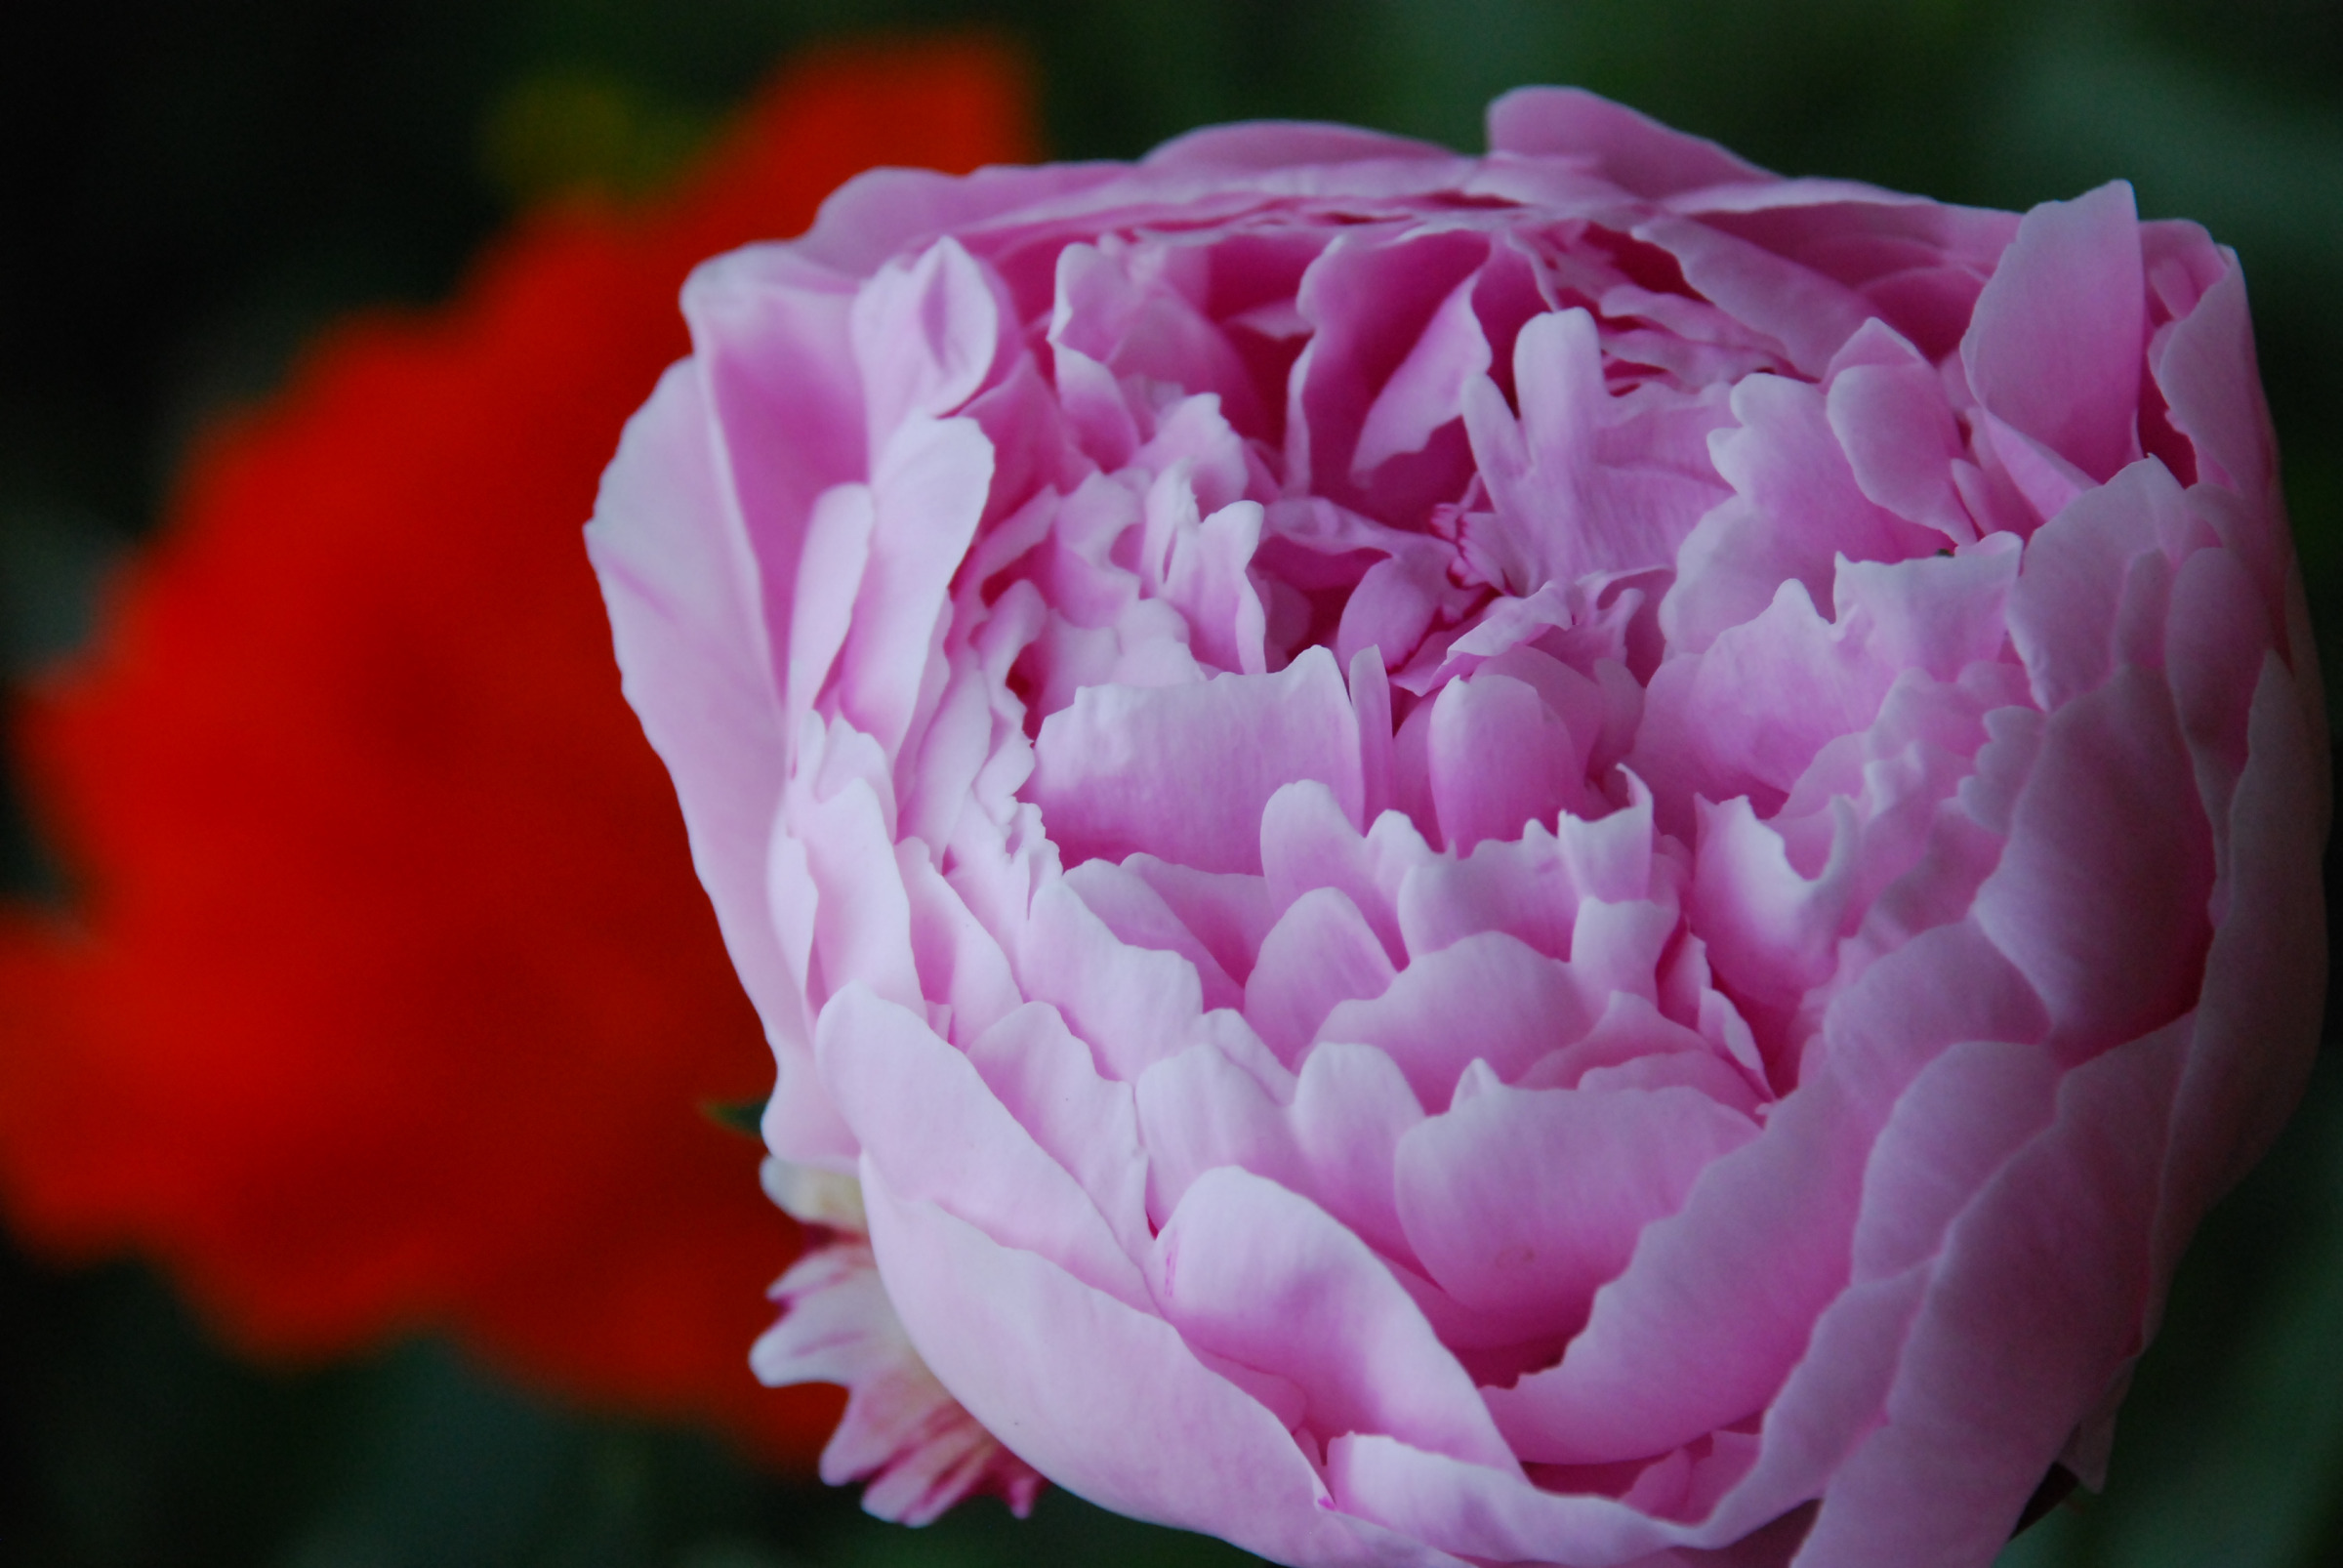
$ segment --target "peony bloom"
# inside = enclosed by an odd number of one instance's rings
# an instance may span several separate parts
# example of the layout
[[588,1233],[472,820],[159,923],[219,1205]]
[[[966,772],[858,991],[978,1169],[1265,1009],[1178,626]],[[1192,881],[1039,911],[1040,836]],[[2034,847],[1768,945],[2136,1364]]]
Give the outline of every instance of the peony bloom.
[[1213,1533],[1288,1563],[1987,1564],[2054,1465],[2096,1484],[2124,1384],[2190,1230],[2276,1131],[2306,1074],[2322,980],[2323,734],[2237,261],[2189,223],[2140,223],[2122,184],[2012,216],[1762,171],[1585,94],[1539,89],[1500,101],[1481,159],[1340,128],[1259,124],[1196,133],[1140,163],[860,179],[802,239],[714,260],[684,292],[694,347],[629,428],[589,529],[631,697],[676,780],[702,874],[780,1064],[764,1122],[774,1193],[836,1238],[786,1278],[760,1371],[859,1381],[840,1445],[913,1472],[1031,1469],[1113,1508]]
[[673,301],[692,263],[713,249],[802,225],[835,183],[875,162],[971,165],[1029,153],[1028,111],[1016,64],[992,48],[951,43],[836,55],[782,75],[696,178],[656,208],[544,212],[500,246],[450,308],[337,328],[275,399],[203,449],[156,548],[121,584],[103,639],[81,662],[26,696],[18,732],[34,796],[86,893],[70,926],[20,909],[0,936],[0,1196],[21,1236],[60,1254],[134,1245],[166,1262],[216,1321],[253,1348],[321,1353],[426,1321],[453,1327],[508,1364],[580,1395],[722,1419],[779,1457],[807,1458],[836,1412],[834,1395],[770,1396],[746,1374],[740,1349],[765,1315],[757,1293],[796,1251],[796,1230],[756,1194],[753,1145],[705,1119],[699,1101],[755,1094],[765,1055],[689,866],[667,784],[613,685],[605,625],[574,534],[624,417],[684,342]]

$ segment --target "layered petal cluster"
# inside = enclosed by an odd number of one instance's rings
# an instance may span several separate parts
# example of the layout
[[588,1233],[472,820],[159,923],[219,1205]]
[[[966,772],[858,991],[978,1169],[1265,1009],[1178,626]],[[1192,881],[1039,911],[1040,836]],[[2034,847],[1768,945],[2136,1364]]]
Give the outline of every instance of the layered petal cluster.
[[1499,102],[1483,158],[1333,127],[1256,124],[1196,133],[1138,163],[864,178],[834,196],[810,235],[707,263],[684,293],[694,346],[629,429],[589,529],[631,697],[677,782],[698,865],[780,1063],[763,1132],[788,1182],[854,1178],[861,1207],[830,1283],[797,1277],[765,1372],[835,1377],[810,1350],[871,1271],[925,1368],[1020,1462],[1093,1500],[1297,1563],[1987,1564],[2054,1464],[2096,1482],[2119,1396],[2189,1231],[2283,1119],[2305,1074],[2321,995],[2324,735],[2236,260],[2192,224],[2140,222],[2121,184],[2015,216],[1765,172],[1583,93],[1536,89]]
[[719,1419],[766,1453],[803,1465],[837,1414],[835,1395],[764,1393],[741,1356],[766,1313],[757,1294],[798,1248],[797,1230],[756,1194],[754,1145],[707,1120],[699,1103],[754,1095],[767,1060],[691,871],[667,784],[613,686],[605,623],[575,537],[616,433],[659,368],[687,347],[673,302],[692,264],[712,250],[804,225],[836,183],[875,163],[960,167],[1031,154],[1030,111],[1019,63],[990,45],[909,43],[814,59],[780,73],[696,172],[655,204],[541,211],[501,241],[449,307],[336,327],[281,392],[200,450],[155,546],[129,568],[89,653],[21,696],[16,732],[28,789],[79,894],[69,917],[20,906],[0,923],[0,1201],[20,1238],[57,1256],[131,1247],[159,1261],[240,1344],[276,1354],[339,1352],[387,1332],[437,1325],[556,1389],[599,1401]]

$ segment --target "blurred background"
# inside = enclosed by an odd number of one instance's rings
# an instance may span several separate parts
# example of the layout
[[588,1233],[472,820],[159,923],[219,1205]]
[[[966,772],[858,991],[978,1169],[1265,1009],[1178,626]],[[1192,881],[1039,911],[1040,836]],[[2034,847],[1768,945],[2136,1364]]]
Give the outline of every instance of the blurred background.
[[[34,676],[88,636],[100,582],[152,536],[191,440],[272,392],[313,332],[354,309],[445,300],[481,245],[519,212],[584,191],[620,204],[657,192],[778,61],[823,41],[973,27],[1030,59],[1050,155],[1125,158],[1198,123],[1261,116],[1346,119],[1477,149],[1484,101],[1523,81],[1582,83],[1787,173],[1851,176],[1956,201],[2019,208],[2125,176],[2147,216],[2192,216],[2243,255],[2304,573],[2330,673],[2343,636],[2343,7],[2328,0],[15,0],[0,9],[0,662],[11,680]],[[778,1476],[709,1434],[565,1405],[428,1334],[324,1363],[242,1360],[138,1258],[70,1265],[0,1245],[0,1563],[80,1568],[223,1564],[339,1568],[511,1564],[764,1568],[801,1564],[1207,1563],[1251,1560],[1215,1544],[1126,1523],[1055,1494],[1021,1527],[985,1500],[917,1533],[862,1519],[851,1495]],[[2109,1492],[2057,1512],[2009,1548],[2004,1564],[2319,1568],[2343,1560],[2343,1068],[2331,1026],[2308,1101],[2276,1152],[2207,1223],[2123,1417]],[[71,872],[33,828],[17,773],[0,782],[0,879],[17,900],[62,899]]]

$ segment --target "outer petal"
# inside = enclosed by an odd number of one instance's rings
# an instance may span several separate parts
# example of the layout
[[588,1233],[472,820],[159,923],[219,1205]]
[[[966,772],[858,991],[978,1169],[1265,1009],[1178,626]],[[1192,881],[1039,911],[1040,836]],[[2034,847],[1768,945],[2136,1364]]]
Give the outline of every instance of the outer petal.
[[2212,884],[2210,837],[2166,686],[2154,675],[2128,666],[2102,687],[2051,716],[2040,755],[2018,800],[2009,844],[1974,903],[1977,922],[2026,974],[2049,1008],[2067,1053],[2086,1052],[2154,1029],[2187,1008],[2199,988],[2210,927],[2205,907]]
[[1210,1173],[1191,1186],[1156,1242],[1153,1282],[1159,1306],[1191,1345],[1294,1382],[1309,1401],[1301,1421],[1323,1439],[1350,1431],[1386,1432],[1422,1448],[1503,1469],[1514,1462],[1464,1372],[1389,1271],[1357,1237],[1308,1201],[1247,1172],[1225,1169]]
[[1887,1424],[1864,1442],[1829,1483],[1816,1526],[1796,1560],[1800,1568],[1856,1568],[1922,1561],[1985,1568],[2004,1543],[2021,1507],[2066,1441],[2077,1412],[2089,1409],[2123,1359],[2137,1350],[2138,1306],[2149,1295],[2156,1177],[2164,1156],[2163,1123],[2193,1027],[2185,1018],[2074,1070],[2060,1092],[2058,1122],[2000,1173],[1954,1226],[1886,1405]]
[[1624,189],[1653,198],[1706,186],[1769,181],[1775,178],[1712,143],[1671,129],[1644,115],[1579,88],[1520,88],[1494,101],[1487,113],[1487,137],[1492,152],[1587,159]]
[[803,1001],[770,915],[763,876],[766,841],[782,792],[787,750],[766,628],[752,595],[757,573],[711,447],[706,391],[696,367],[685,361],[668,371],[649,404],[630,422],[617,458],[605,474],[587,540],[610,615],[625,692],[674,777],[692,843],[694,865],[717,909],[728,951],[775,1044],[807,1045]]
[[1266,1408],[1200,1361],[1168,1323],[1089,1288],[1042,1256],[1004,1246],[935,1205],[898,1197],[875,1168],[865,1165],[864,1182],[881,1271],[921,1356],[986,1429],[1059,1484],[1115,1511],[1179,1527],[1211,1531],[1275,1560],[1307,1568],[1408,1568],[1458,1563],[1449,1555],[1329,1508],[1326,1488],[1292,1437]]
[[1086,1283],[1135,1304],[1146,1300],[1140,1279],[1090,1198],[996,1098],[968,1059],[936,1037],[916,1015],[856,986],[842,991],[824,1011],[818,1034],[819,1060],[841,1109],[864,1143],[864,1172],[885,1171],[892,1190],[908,1200],[934,1202],[1009,1244],[1054,1259]]
[[2155,1259],[2160,1288],[2202,1214],[2259,1159],[2298,1098],[2310,1070],[2325,989],[2326,921],[2317,849],[2329,802],[2315,789],[2317,774],[2293,681],[2274,654],[2267,656],[2254,693],[2248,737],[2250,759],[2231,805],[2232,913],[2212,939],[2187,1060],[2174,1107]]

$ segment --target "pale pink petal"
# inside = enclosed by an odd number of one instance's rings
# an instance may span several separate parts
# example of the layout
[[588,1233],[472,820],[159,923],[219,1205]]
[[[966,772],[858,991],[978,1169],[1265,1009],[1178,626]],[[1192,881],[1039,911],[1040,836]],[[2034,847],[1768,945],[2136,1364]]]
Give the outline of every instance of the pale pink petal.
[[1129,945],[1121,941],[1074,889],[1059,880],[1035,893],[1017,956],[1017,975],[1028,998],[1052,1003],[1095,1054],[1102,1071],[1123,1082],[1134,1081],[1151,1063],[1177,1052],[1191,1041],[1193,1023],[1203,1014],[1202,988],[1196,966],[1176,952]]
[[1486,1060],[1501,1078],[1514,1078],[1541,1057],[1583,1036],[1594,1020],[1567,965],[1550,959],[1506,933],[1492,931],[1471,935],[1410,963],[1378,998],[1341,1003],[1329,1013],[1317,1032],[1320,1039],[1378,1046],[1397,1062],[1421,1104],[1445,1107],[1460,1073],[1471,1060]]
[[1405,962],[1408,954],[1395,905],[1415,869],[1441,864],[1407,818],[1393,811],[1377,817],[1362,836],[1327,787],[1307,780],[1284,788],[1272,797],[1261,815],[1261,850],[1269,907],[1281,912],[1313,888],[1326,887],[1341,891],[1374,928],[1395,966]]
[[1909,357],[1901,362],[1858,364],[1838,371],[1828,388],[1828,420],[1846,454],[1857,484],[1867,498],[1907,520],[1932,527],[1959,543],[1976,537],[1976,530],[1952,481],[1952,462],[1963,453],[1960,433],[1934,367],[1905,347]]
[[1710,1161],[1758,1135],[1754,1123],[1691,1089],[1599,1091],[1591,1089],[1512,1090],[1500,1086],[1416,1127],[1400,1143],[1396,1170],[1399,1212],[1415,1254],[1441,1287],[1465,1306],[1502,1317],[1523,1339],[1578,1329],[1595,1289],[1624,1269],[1645,1223],[1677,1211],[1699,1174]]
[[1172,139],[1150,151],[1143,164],[1150,169],[1208,170],[1219,175],[1295,166],[1311,167],[1360,161],[1396,159],[1448,160],[1454,155],[1432,144],[1337,124],[1299,122],[1269,122],[1236,126],[1210,127]]
[[1323,1441],[1353,1431],[1387,1433],[1424,1449],[1501,1468],[1514,1463],[1465,1374],[1396,1281],[1358,1238],[1309,1202],[1275,1184],[1236,1169],[1210,1172],[1191,1186],[1156,1242],[1153,1281],[1165,1316],[1190,1343],[1237,1362],[1274,1372],[1300,1386],[1309,1400],[1304,1424]]
[[1139,1258],[1150,1235],[1146,1205],[1146,1154],[1139,1135],[1132,1087],[1098,1076],[1088,1049],[1072,1035],[1053,1009],[1030,1002],[997,1022],[969,1045],[966,1055],[1002,1105],[1083,1187],[1129,1257]]
[[919,1008],[925,999],[913,946],[910,899],[896,867],[893,842],[881,798],[866,780],[856,778],[826,800],[791,803],[792,833],[805,846],[807,868],[818,894],[814,908],[813,956],[821,976],[818,1002],[850,984],[861,984],[901,1007]]
[[2005,1542],[2022,1506],[2065,1443],[2078,1412],[2088,1408],[2137,1343],[2139,1310],[2147,1296],[2157,1176],[2164,1152],[2163,1121],[2191,1029],[2186,1019],[2075,1069],[2060,1088],[2057,1122],[1999,1172],[1954,1225],[1901,1360],[1884,1422],[1833,1475],[1799,1561],[1808,1568],[1866,1568],[1930,1554],[1942,1561],[1986,1561]]
[[[1264,878],[1239,873],[1210,873],[1141,854],[1129,857],[1121,869],[1146,883],[1239,988],[1249,974],[1260,945],[1278,911]],[[1339,807],[1330,805],[1330,808],[1339,819]],[[1320,788],[1307,784],[1288,788]]]
[[1833,279],[1710,225],[1674,217],[1658,217],[1636,226],[1635,235],[1671,253],[1689,284],[1739,319],[1779,342],[1798,370],[1816,377],[1872,312],[1863,297]]
[[[1243,1007],[1245,991],[1140,870],[1102,860],[1089,860],[1068,872],[1063,885],[1073,889],[1123,945],[1179,954],[1195,968],[1201,984],[1201,1008]],[[1259,944],[1256,939],[1244,954],[1249,965]],[[1132,856],[1133,863],[1144,864],[1153,857]]]
[[888,443],[906,423],[943,417],[966,402],[986,381],[1002,349],[1003,311],[983,268],[957,240],[947,236],[912,257],[890,261],[858,291],[850,314],[850,330],[864,393],[870,462],[875,469]]
[[800,977],[791,973],[767,902],[764,848],[784,785],[788,744],[766,623],[760,619],[748,544],[710,441],[708,392],[699,367],[684,364],[667,373],[649,403],[629,424],[620,450],[603,479],[586,540],[609,612],[626,692],[677,784],[697,868],[713,901],[734,964],[773,1040],[803,1045],[808,1034]]
[[2149,1031],[2187,1010],[2199,988],[2210,925],[2206,901],[2212,886],[2211,838],[2167,687],[2156,676],[2125,667],[2099,688],[2050,715],[2038,759],[2016,804],[2009,843],[1976,898],[1976,922],[2027,976],[2049,1009],[2062,1053],[2071,1059]]
[[1137,850],[1211,872],[1259,872],[1260,814],[1269,798],[1286,783],[1312,778],[1330,786],[1348,813],[1357,812],[1361,787],[1356,721],[1339,672],[1325,650],[1313,649],[1278,675],[1222,675],[1202,685],[1149,689],[1114,686],[1084,689],[1071,707],[1044,722],[1025,797],[1041,806],[1051,838],[1070,865],[1098,854],[1114,860]]
[[1380,996],[1396,973],[1379,940],[1350,898],[1332,887],[1308,891],[1291,904],[1263,940],[1242,1000],[1246,1017],[1280,1058],[1294,1066],[1325,1018],[1339,1003]]
[[2267,497],[2276,479],[2276,450],[2261,391],[2242,275],[2233,256],[2225,251],[2226,270],[2162,343],[2154,362],[2155,380],[2169,406],[2172,424],[2192,441],[2202,475],[2257,502]]
[[1552,823],[1563,809],[1584,814],[1588,803],[1584,780],[1593,733],[1577,733],[1531,684],[1492,672],[1449,682],[1434,702],[1427,747],[1431,791],[1446,846],[1463,855],[1484,840],[1509,841],[1520,837],[1527,825]]
[[1645,196],[1662,196],[1701,187],[1772,180],[1771,176],[1711,142],[1675,131],[1644,115],[1579,88],[1521,88],[1496,99],[1487,111],[1487,138],[1492,152],[1586,158],[1621,188]]
[[1168,1323],[1089,1287],[1042,1256],[1003,1246],[933,1204],[899,1199],[880,1180],[866,1180],[876,1255],[913,1342],[968,1412],[1037,1469],[1094,1503],[1142,1519],[1213,1532],[1276,1560],[1315,1568],[1454,1564],[1455,1559],[1322,1506],[1327,1494],[1309,1461],[1268,1409],[1203,1365]]
[[[1583,892],[1560,842],[1542,823],[1531,823],[1517,837],[1486,839],[1467,854],[1430,858],[1407,871],[1395,903],[1407,953],[1419,959],[1476,933],[1501,930],[1552,958],[1567,960]],[[1563,816],[1561,823],[1566,832],[1580,820]]]
[[992,475],[992,447],[970,420],[911,423],[897,430],[876,464],[872,487],[875,518],[848,634],[835,679],[839,709],[894,755],[941,694],[941,673],[931,655],[940,636],[952,573],[974,531]]
[[2051,1123],[2061,1069],[2040,1047],[2005,1042],[1966,1042],[1955,1044],[1924,1068],[1898,1101],[1870,1155],[1853,1244],[1854,1278],[1861,1283],[1892,1277],[1934,1259],[1950,1222],[2018,1148]]
[[1389,1055],[1371,1047],[1330,1041],[1314,1048],[1302,1065],[1288,1116],[1295,1147],[1302,1158],[1306,1183],[1296,1188],[1388,1256],[1408,1264],[1415,1261],[1397,1213],[1394,1163],[1401,1138],[1423,1119],[1423,1111]]
[[1678,396],[1697,411],[1691,422],[1649,418],[1652,408],[1611,395],[1604,381],[1598,332],[1589,313],[1576,309],[1538,316],[1522,329],[1515,346],[1513,368],[1521,413],[1517,422],[1503,395],[1486,376],[1466,383],[1463,411],[1475,460],[1497,507],[1494,528],[1484,546],[1508,592],[1525,595],[1550,581],[1571,581],[1592,572],[1634,570],[1665,563],[1697,520],[1724,493],[1710,473],[1703,437],[1723,419],[1709,404]]
[[848,182],[825,201],[810,231],[790,245],[753,248],[785,255],[800,255],[851,276],[867,276],[894,256],[924,248],[929,239],[999,215],[1056,200],[1073,206],[1084,193],[1111,184],[1116,172],[1112,165],[1056,164],[1032,167],[991,167],[958,180],[925,169],[885,168],[870,171]]
[[1782,376],[1752,376],[1734,388],[1731,407],[1740,428],[1711,441],[1716,468],[1737,496],[1701,518],[1677,557],[1677,578],[1660,606],[1661,624],[1672,650],[1702,652],[1727,628],[1756,617],[1792,581],[1804,585],[1815,605],[1829,603],[1836,559],[1892,560],[1931,555],[1944,544],[1944,535],[1903,521],[1866,497],[1829,423],[1826,398],[1818,389]]
[[1499,1424],[1522,1459],[1555,1464],[1602,1464],[1653,1455],[1763,1410],[1801,1350],[1814,1317],[1846,1283],[1846,1232],[1852,1220],[1863,1138],[1860,1112],[1834,1078],[1808,1081],[1774,1109],[1760,1136],[1705,1168],[1683,1210],[1643,1229],[1627,1271],[1597,1292],[1589,1321],[1557,1367],[1484,1392]]
[[2119,180],[2070,202],[2045,202],[2029,211],[1981,295],[1960,352],[1968,383],[1984,406],[2102,482],[2139,455],[2136,417],[2147,328],[2143,261],[2131,187]]
[[1881,962],[1833,1003],[1825,1024],[1826,1051],[1810,1056],[1797,1090],[1774,1107],[1758,1138],[1712,1163],[1696,1183],[1682,1212],[1647,1226],[1626,1272],[1597,1293],[1592,1318],[1557,1367],[1484,1392],[1501,1427],[1524,1460],[1594,1465],[1659,1454],[1765,1408],[1802,1352],[1815,1317],[1845,1285],[1865,1151],[1893,1102],[1929,1059],[1959,1040],[2040,1038],[2040,1010],[2008,961],[1968,927],[1946,927],[1923,934]]
[[915,1525],[929,1522],[968,1496],[998,1493],[1020,1517],[1029,1510],[1042,1485],[1041,1475],[1006,1450],[960,1406],[919,1358],[893,1313],[867,1242],[855,1235],[809,1251],[772,1289],[785,1314],[754,1346],[750,1365],[760,1381],[773,1387],[805,1382],[836,1382],[849,1387],[846,1410],[821,1456],[820,1477],[832,1486],[868,1478],[863,1507],[878,1517]]
[[897,846],[895,858],[908,905],[911,947],[923,998],[946,1011],[938,1029],[960,1043],[973,1038],[1021,1004],[1007,955],[935,868],[926,845],[912,839]]
[[[1367,470],[1359,446],[1375,401],[1428,333],[1479,335],[1469,309],[1442,327],[1443,304],[1460,294],[1468,308],[1471,280],[1490,253],[1488,239],[1464,228],[1399,232],[1356,228],[1331,245],[1303,276],[1296,304],[1314,331],[1292,374],[1286,422],[1286,469],[1288,483],[1390,523],[1412,525],[1431,503],[1455,498],[1470,474],[1470,463],[1460,430],[1416,448],[1402,460],[1397,447],[1377,456],[1372,487],[1353,479]],[[1436,342],[1432,354],[1453,356],[1455,351]]]
[[890,1190],[906,1201],[933,1202],[1005,1243],[1055,1259],[1086,1283],[1134,1305],[1146,1299],[1140,1279],[1100,1212],[1077,1181],[996,1098],[968,1057],[951,1048],[910,1012],[859,987],[847,987],[825,1007],[817,1032],[817,1055],[834,1098],[863,1143],[864,1172],[884,1171]]
[[2230,917],[2213,935],[2174,1115],[2156,1242],[2157,1278],[2166,1281],[2201,1214],[2247,1171],[2273,1140],[2307,1080],[2317,1038],[2327,945],[2319,858],[2307,848],[2324,829],[2330,797],[2321,788],[2295,681],[2273,653],[2265,659],[2249,711],[2249,760],[2231,802]]
[[2255,585],[2230,552],[2214,549],[2196,552],[2184,561],[2174,581],[2163,664],[2172,688],[2181,727],[2191,750],[2199,791],[2214,830],[2217,887],[2228,880],[2232,828],[2230,809],[2233,793],[2249,757],[2248,734],[2253,691],[2276,640]]
[[1478,272],[1459,283],[1437,309],[1405,358],[1391,374],[1366,415],[1351,461],[1351,477],[1358,482],[1392,457],[1422,451],[1436,430],[1461,417],[1463,388],[1469,380],[1489,370],[1492,351],[1474,309],[1474,293],[1479,280]]

